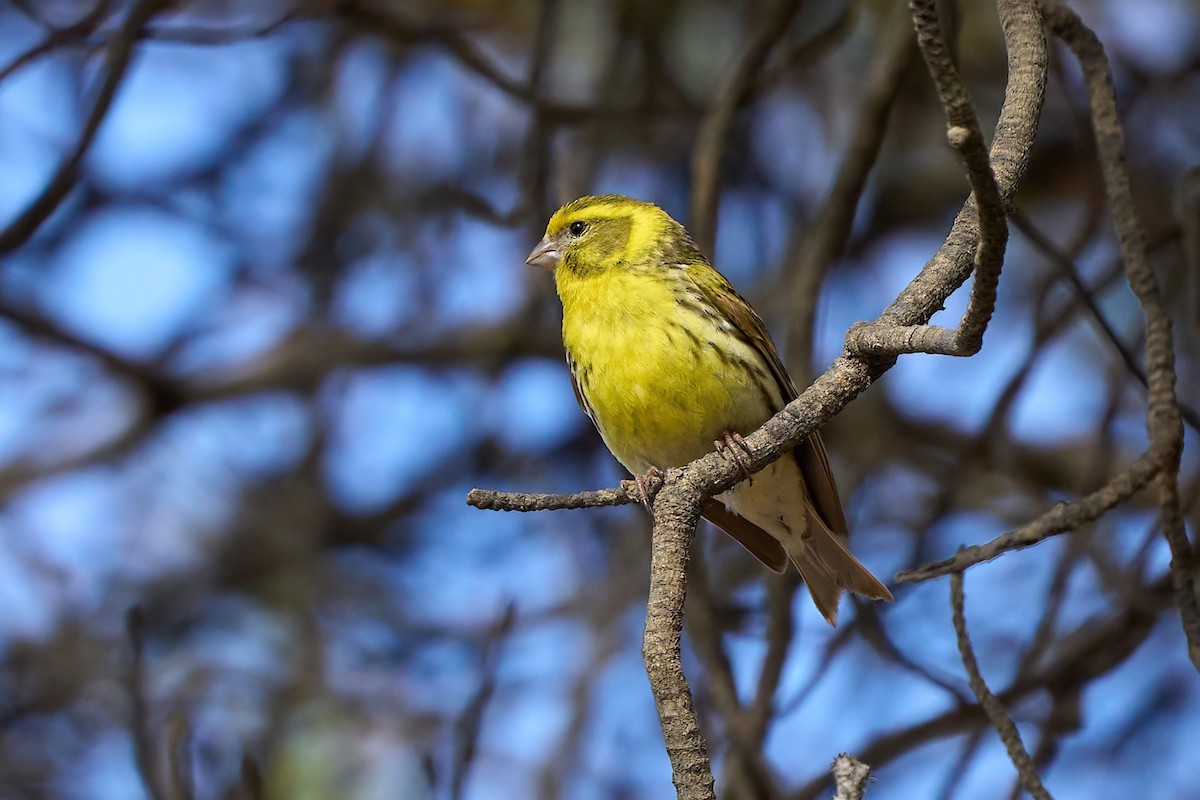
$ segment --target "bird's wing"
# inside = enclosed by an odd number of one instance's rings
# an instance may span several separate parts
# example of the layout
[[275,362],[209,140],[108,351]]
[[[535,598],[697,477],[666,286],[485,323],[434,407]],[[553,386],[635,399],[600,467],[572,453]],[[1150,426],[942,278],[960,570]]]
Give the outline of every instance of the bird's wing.
[[[714,269],[705,264],[698,264],[688,270],[696,287],[721,315],[732,323],[758,354],[775,379],[785,404],[796,398],[798,393],[781,360],[763,321],[744,298]],[[793,450],[803,475],[814,508],[831,531],[844,537],[848,536],[848,528],[825,448],[818,432],[814,432]]]
[[775,573],[785,573],[788,563],[788,556],[782,544],[764,530],[726,508],[722,503],[710,497],[703,505],[702,516],[737,541],[751,554]]
[[737,329],[758,353],[776,381],[785,404],[799,395],[780,358],[763,321],[748,302],[715,270],[705,265],[698,265],[695,269],[704,269],[705,273],[693,275],[695,286],[723,317],[733,323]]
[[813,432],[807,439],[795,448],[793,452],[803,474],[814,507],[831,532],[843,537],[849,537],[848,526],[829,462],[826,450],[819,432]]
[[599,430],[599,426],[592,408],[580,388],[576,365],[569,352],[566,357],[572,389],[578,404],[591,421],[595,427]]

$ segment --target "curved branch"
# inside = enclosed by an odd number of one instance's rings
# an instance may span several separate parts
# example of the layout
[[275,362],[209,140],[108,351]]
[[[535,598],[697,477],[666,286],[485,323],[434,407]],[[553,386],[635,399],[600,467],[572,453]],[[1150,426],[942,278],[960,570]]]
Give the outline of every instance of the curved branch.
[[1083,71],[1103,180],[1131,289],[1138,298],[1145,320],[1145,340],[1148,386],[1147,431],[1151,442],[1150,450],[1163,458],[1163,468],[1158,476],[1162,528],[1172,554],[1171,572],[1191,661],[1200,671],[1200,601],[1197,596],[1197,559],[1184,527],[1178,489],[1178,473],[1183,444],[1183,425],[1175,394],[1176,370],[1171,320],[1163,305],[1155,276],[1148,259],[1144,230],[1137,215],[1125,158],[1124,135],[1117,110],[1111,72],[1102,44],[1076,13],[1059,5],[1044,9],[1046,24],[1073,51]]
[[953,623],[960,655],[968,676],[970,686],[984,712],[1001,738],[1016,769],[1022,786],[1036,800],[1054,800],[1041,781],[1031,757],[1023,744],[1018,730],[999,699],[989,689],[982,675],[970,641],[965,618],[964,575],[960,572],[951,576],[951,594]]
[[842,253],[851,234],[855,215],[871,169],[876,161],[888,128],[888,117],[908,73],[915,48],[904,8],[898,4],[886,20],[888,31],[871,68],[867,86],[853,131],[831,186],[787,269],[792,275],[788,299],[792,315],[789,322],[787,351],[793,364],[804,364],[802,375],[792,371],[793,378],[807,380],[811,377],[812,327],[821,285],[832,263]]
[[[1009,78],[990,153],[991,167],[1001,199],[1008,206],[1027,168],[1044,98],[1047,69],[1047,54],[1039,8],[1034,0],[999,0],[998,7],[1007,47]],[[958,214],[944,243],[918,274],[881,315],[878,321],[901,326],[924,324],[941,308],[947,298],[969,278],[973,270],[980,234],[973,205],[969,200]]]
[[1162,472],[1165,465],[1161,454],[1151,450],[1139,457],[1127,468],[1111,479],[1101,488],[1073,503],[1058,503],[1048,511],[1025,525],[995,538],[984,544],[961,548],[954,557],[899,573],[895,579],[899,582],[920,582],[949,574],[953,575],[977,564],[992,560],[1007,552],[1026,548],[1052,536],[1074,530],[1101,517],[1108,511],[1148,485]]
[[[1011,197],[1013,185],[1010,181],[1007,193],[1002,190],[998,172],[993,174],[993,159],[998,167],[1002,162],[995,153],[989,159],[978,117],[941,32],[935,0],[910,0],[918,41],[946,114],[948,141],[959,154],[973,192],[952,228],[951,238],[960,227],[973,243],[970,265],[965,264],[966,253],[960,246],[956,258],[955,289],[974,271],[975,279],[966,311],[957,329],[928,325],[928,316],[913,323],[882,320],[852,326],[845,343],[850,352],[894,355],[917,352],[958,356],[972,356],[982,347],[982,337],[994,311],[997,287],[1008,237],[1006,206]],[[998,4],[1009,47],[1010,80],[1008,85],[1009,97],[1014,89],[1037,95],[1033,105],[1040,109],[1044,94],[1046,53],[1040,25],[1033,27],[1037,8],[1031,3],[1002,3]],[[1012,39],[1025,46],[1038,60],[1015,59]],[[1037,65],[1024,82],[1017,69]],[[1004,122],[1003,112],[997,127],[997,142]]]
[[41,194],[0,233],[0,254],[10,252],[25,243],[57,208],[77,183],[79,168],[109,110],[130,63],[135,46],[146,24],[167,4],[168,0],[141,0],[130,11],[108,50],[105,75],[75,146],[63,161]]
[[773,9],[763,20],[758,30],[747,43],[728,82],[721,89],[702,122],[692,154],[692,188],[689,227],[702,252],[713,253],[716,227],[715,222],[719,196],[720,163],[734,114],[754,89],[758,75],[775,45],[786,32],[800,5],[799,0],[778,0]]

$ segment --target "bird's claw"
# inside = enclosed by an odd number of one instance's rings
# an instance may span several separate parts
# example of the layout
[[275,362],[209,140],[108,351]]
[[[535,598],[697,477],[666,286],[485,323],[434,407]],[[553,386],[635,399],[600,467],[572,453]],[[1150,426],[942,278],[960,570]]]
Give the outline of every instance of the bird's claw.
[[649,489],[649,484],[654,481],[662,480],[663,473],[658,467],[651,467],[644,473],[636,476],[631,480],[625,480],[621,481],[621,487],[627,490],[636,488],[637,492],[642,503],[647,510],[652,512],[653,496]]
[[725,431],[720,438],[714,441],[714,445],[719,453],[735,462],[740,469],[744,479],[748,481],[752,480],[748,460],[753,454],[751,449],[742,436],[735,432]]

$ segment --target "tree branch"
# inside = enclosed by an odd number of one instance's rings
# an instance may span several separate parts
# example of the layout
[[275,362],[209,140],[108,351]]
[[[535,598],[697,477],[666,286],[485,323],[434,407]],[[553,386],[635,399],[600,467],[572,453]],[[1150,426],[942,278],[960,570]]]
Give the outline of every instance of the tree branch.
[[[641,498],[636,487],[620,487],[566,494],[555,494],[508,492],[474,488],[467,494],[467,504],[480,509],[489,510],[529,512],[533,511],[578,509],[622,505],[640,502]],[[661,479],[647,479],[656,481],[661,486]]]
[[[974,355],[981,348],[983,335],[994,311],[997,288],[1008,236],[1005,203],[992,170],[981,127],[969,94],[959,75],[940,27],[937,0],[909,0],[919,45],[937,89],[946,116],[948,141],[958,153],[973,191],[964,209],[979,232],[973,266],[975,279],[967,309],[957,330],[921,323],[915,326],[878,323],[861,324],[852,328],[847,338],[847,347],[853,352],[886,352],[891,355],[916,352],[960,356]],[[1044,71],[1039,91],[1044,92]]]
[[758,76],[775,44],[786,34],[790,23],[801,5],[797,0],[777,0],[771,12],[764,16],[761,26],[746,44],[727,82],[720,90],[701,123],[692,155],[692,184],[689,228],[702,252],[712,254],[716,233],[715,222],[719,196],[720,163],[735,112],[754,89]]
[[1074,12],[1060,5],[1043,9],[1047,25],[1073,51],[1083,71],[1103,180],[1130,285],[1141,306],[1145,320],[1145,339],[1148,386],[1147,430],[1153,451],[1161,454],[1164,464],[1158,479],[1162,527],[1172,554],[1171,572],[1191,661],[1200,671],[1200,608],[1196,588],[1197,560],[1184,526],[1177,485],[1184,430],[1175,396],[1176,371],[1171,319],[1162,304],[1155,276],[1147,258],[1144,230],[1137,215],[1125,159],[1123,129],[1119,120],[1111,72],[1101,42]]
[[168,0],[140,0],[131,9],[122,26],[110,45],[105,61],[105,75],[75,146],[63,161],[40,195],[27,206],[0,234],[0,254],[8,253],[24,244],[58,207],[77,182],[79,168],[109,110],[130,63],[134,49],[144,27],[167,4]]
[[111,0],[99,0],[94,7],[73,23],[60,27],[53,27],[49,29],[44,39],[29,49],[17,56],[0,70],[0,82],[41,57],[62,47],[87,37],[102,23],[111,5]]
[[834,759],[831,770],[834,779],[836,792],[834,800],[861,800],[865,795],[867,786],[870,780],[870,767],[849,753],[842,753]]
[[133,739],[136,764],[147,794],[153,800],[170,800],[166,782],[162,773],[160,753],[156,745],[160,738],[151,731],[146,698],[144,652],[144,612],[140,606],[134,606],[126,613],[126,629],[131,651],[131,664],[127,679],[127,684],[130,700],[130,727]]
[[1052,795],[1045,789],[1028,752],[1023,745],[1019,732],[1003,705],[989,689],[980,671],[969,637],[965,619],[964,575],[960,572],[952,575],[950,583],[953,621],[959,652],[968,676],[970,686],[983,710],[1001,738],[1017,771],[1021,784],[1035,800],[1053,800]]
[[993,559],[1009,551],[1023,549],[1052,536],[1074,530],[1101,517],[1105,513],[1148,485],[1164,468],[1162,456],[1151,449],[1138,458],[1101,488],[1073,503],[1058,503],[1048,511],[1025,525],[995,538],[984,544],[961,548],[954,557],[902,572],[895,577],[898,582],[920,582],[945,575],[958,573],[970,567]]

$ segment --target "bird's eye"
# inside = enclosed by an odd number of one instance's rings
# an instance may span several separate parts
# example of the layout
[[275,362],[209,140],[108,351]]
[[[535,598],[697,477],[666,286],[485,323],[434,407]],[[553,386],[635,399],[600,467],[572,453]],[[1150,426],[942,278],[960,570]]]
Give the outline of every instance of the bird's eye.
[[570,234],[577,237],[582,235],[586,231],[588,226],[586,222],[577,220],[570,224],[569,229]]

